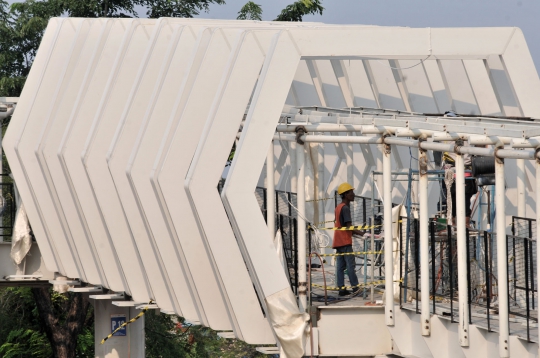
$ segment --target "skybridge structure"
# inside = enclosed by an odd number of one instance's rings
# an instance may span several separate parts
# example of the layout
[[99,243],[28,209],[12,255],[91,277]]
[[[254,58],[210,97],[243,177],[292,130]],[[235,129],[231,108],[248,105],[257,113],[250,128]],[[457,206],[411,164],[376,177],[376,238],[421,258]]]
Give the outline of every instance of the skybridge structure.
[[[537,219],[540,214],[540,81],[522,33],[518,28],[418,28],[192,19],[100,19],[52,18],[2,143],[46,269],[66,278],[72,291],[90,294],[96,303],[96,356],[128,352],[144,357],[144,340],[113,337],[102,346],[97,343],[110,332],[109,316],[122,312],[131,316],[147,305],[252,344],[276,346],[263,349],[287,357],[322,356],[493,357],[538,357],[538,333],[526,338],[513,334],[510,326],[507,236],[512,216]],[[349,302],[336,305],[310,305],[308,279],[308,227],[333,220],[334,190],[344,180],[352,184],[358,195],[376,192],[383,203],[384,299],[378,307]],[[393,184],[393,172],[414,169],[420,174],[417,186],[419,282],[423,288],[430,288],[430,222],[437,209],[438,183],[427,180],[435,152],[455,153],[456,208],[457,321],[448,320],[431,308],[436,299],[429,289],[419,290],[417,312],[408,311],[398,299],[401,283],[392,218],[392,204],[402,203],[406,189],[402,183]],[[495,158],[495,217],[490,228],[496,250],[497,329],[487,329],[471,323],[465,212],[464,154]],[[276,223],[275,189],[296,193],[298,279],[293,288],[275,247]],[[263,213],[254,193],[258,186],[267,188],[266,208]],[[142,319],[130,326],[129,334],[142,335]],[[538,310],[537,293],[533,287],[530,304]],[[374,170],[382,173],[372,186],[369,177]],[[531,265],[539,269],[540,256]],[[228,162],[234,144],[234,157]]]

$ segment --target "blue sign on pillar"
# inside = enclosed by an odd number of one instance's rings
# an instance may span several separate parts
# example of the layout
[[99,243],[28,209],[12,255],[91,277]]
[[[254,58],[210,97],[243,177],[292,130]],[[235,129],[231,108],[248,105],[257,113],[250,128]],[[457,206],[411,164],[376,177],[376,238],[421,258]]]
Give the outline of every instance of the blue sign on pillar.
[[[113,314],[115,315],[111,315],[111,333],[113,332],[119,327],[126,322],[126,315],[124,314]],[[113,336],[127,336],[127,332],[126,328],[128,327],[123,327],[115,333],[114,332]]]

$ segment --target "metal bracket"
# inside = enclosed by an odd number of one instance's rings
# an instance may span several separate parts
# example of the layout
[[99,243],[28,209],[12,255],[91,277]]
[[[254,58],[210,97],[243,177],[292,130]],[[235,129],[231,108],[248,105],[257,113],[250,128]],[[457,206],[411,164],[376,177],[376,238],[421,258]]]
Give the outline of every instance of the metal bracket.
[[383,150],[384,154],[389,155],[391,154],[391,148],[390,144],[386,144],[385,139],[386,138],[390,136],[389,134],[384,134],[382,137],[382,142],[383,140],[382,146],[383,144]]
[[505,148],[501,146],[496,146],[494,149],[494,156],[496,163],[503,164],[504,164],[504,158],[500,158],[498,155],[498,150],[503,149]]
[[304,126],[300,125],[295,128],[296,138],[296,142],[301,145],[304,145],[304,141],[300,139],[303,135],[307,134],[307,130]]
[[536,162],[540,164],[540,159],[539,157],[540,153],[540,146],[536,148],[535,151],[535,158]]
[[456,154],[461,155],[461,147],[465,146],[464,145],[464,142],[462,138],[458,139],[455,142],[454,150]]

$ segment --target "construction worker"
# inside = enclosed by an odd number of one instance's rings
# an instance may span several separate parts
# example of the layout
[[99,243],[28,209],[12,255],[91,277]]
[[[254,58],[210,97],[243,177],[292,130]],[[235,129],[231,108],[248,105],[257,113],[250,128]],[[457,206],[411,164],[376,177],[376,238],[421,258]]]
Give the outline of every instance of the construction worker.
[[[346,268],[348,274],[350,283],[353,288],[353,292],[358,291],[358,279],[355,272],[356,264],[354,255],[350,254],[348,255],[338,255],[336,261],[336,273],[337,285],[339,288],[339,296],[349,295],[351,292],[344,288],[344,274]],[[338,188],[338,193],[341,197],[342,201],[335,209],[335,222],[334,226],[337,228],[344,227],[348,227],[352,225],[352,220],[350,207],[350,203],[354,201],[355,195],[352,186],[348,183],[342,183]],[[336,249],[336,254],[353,253],[352,244],[352,234],[364,235],[362,231],[354,230],[334,230],[333,248]]]

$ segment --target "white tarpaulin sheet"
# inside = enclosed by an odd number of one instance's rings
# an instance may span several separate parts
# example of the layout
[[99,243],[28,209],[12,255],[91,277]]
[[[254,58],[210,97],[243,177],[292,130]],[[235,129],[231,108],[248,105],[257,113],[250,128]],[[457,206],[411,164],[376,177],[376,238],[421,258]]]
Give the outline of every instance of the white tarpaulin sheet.
[[13,232],[12,240],[11,257],[18,266],[22,262],[28,253],[31,247],[32,243],[31,234],[31,230],[24,206],[22,203],[18,202],[18,205]]

